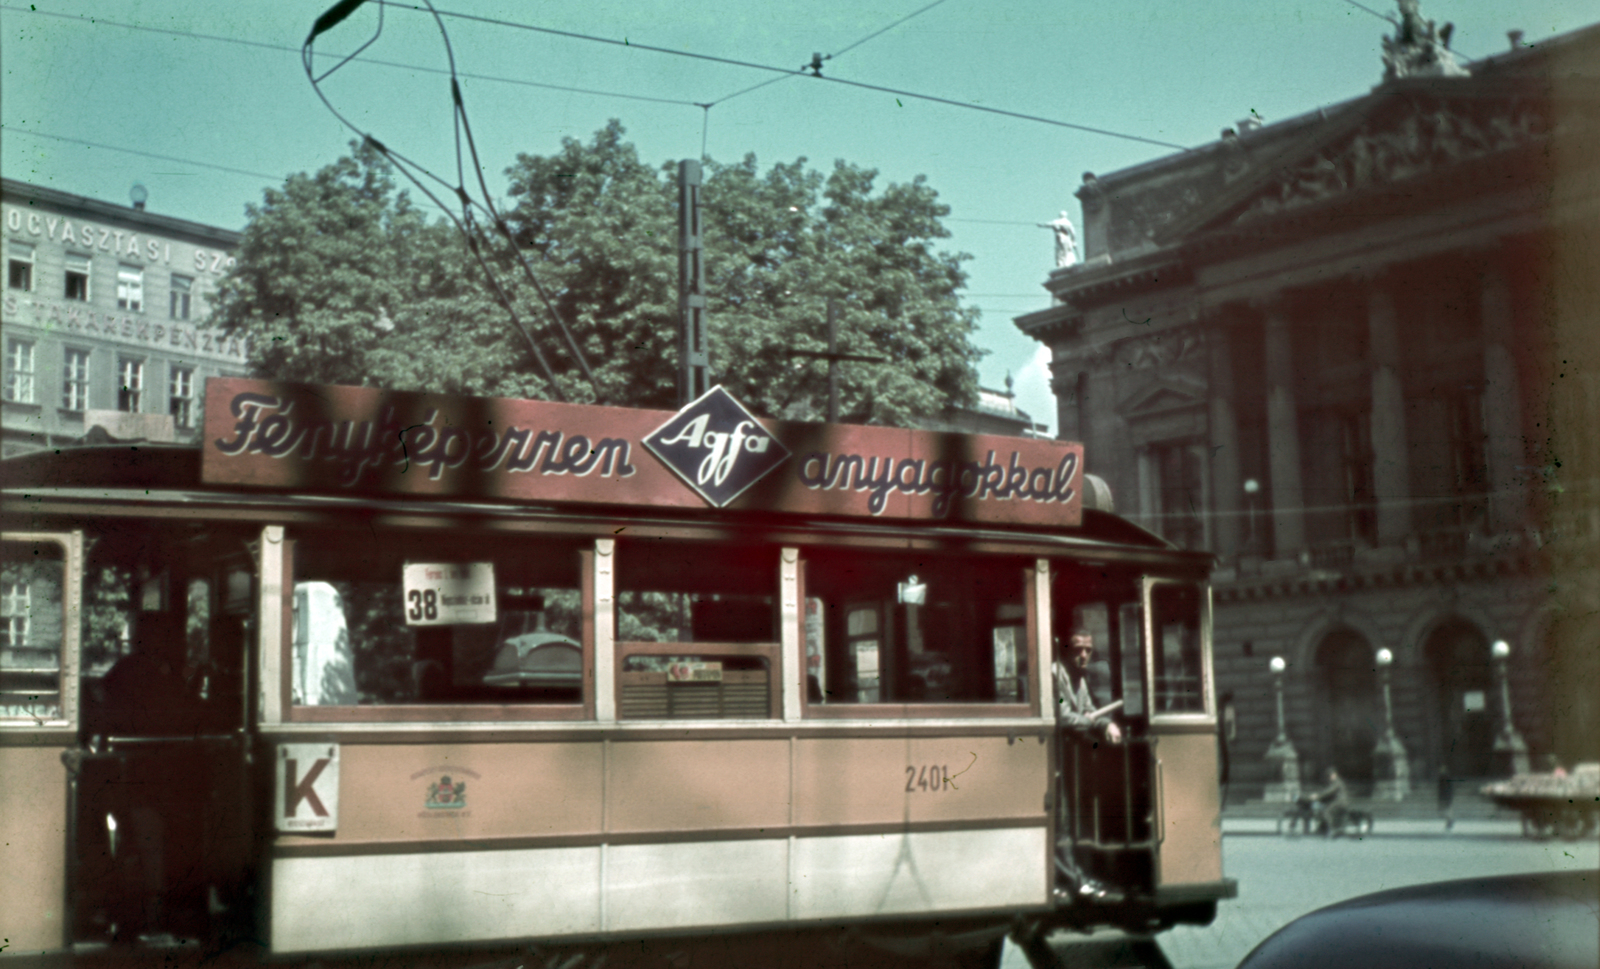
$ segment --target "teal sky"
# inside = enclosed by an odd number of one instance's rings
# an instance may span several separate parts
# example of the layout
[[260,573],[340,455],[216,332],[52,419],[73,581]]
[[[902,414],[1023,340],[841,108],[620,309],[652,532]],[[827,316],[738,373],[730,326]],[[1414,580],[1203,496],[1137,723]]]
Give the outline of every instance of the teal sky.
[[[440,9],[794,70],[822,52],[825,75],[1184,145],[1201,145],[1254,110],[1270,123],[1360,95],[1381,78],[1380,41],[1391,25],[1347,0],[1181,3],[1171,0],[945,0],[858,46],[844,50],[931,1],[587,0],[581,3],[439,0]],[[970,253],[968,302],[982,309],[983,382],[998,389],[1013,374],[1020,406],[1055,427],[1042,350],[1013,326],[1012,317],[1048,305],[1042,284],[1053,263],[1050,234],[1036,226],[1065,209],[1079,221],[1074,191],[1084,171],[1108,172],[1170,152],[1159,146],[792,76],[738,97],[728,97],[779,74],[454,19],[447,22],[460,71],[467,106],[492,190],[504,190],[503,171],[518,152],[549,153],[567,136],[586,140],[611,117],[620,119],[645,160],[657,163],[701,154],[726,162],[754,152],[764,167],[803,156],[824,171],[840,158],[880,170],[880,184],[924,175],[952,209],[945,249]],[[245,205],[292,172],[314,170],[344,153],[351,134],[316,100],[297,53],[313,22],[332,1],[38,0],[0,7],[0,170],[8,177],[121,204],[136,180],[148,187],[150,210],[229,228],[243,227]],[[447,80],[439,74],[356,61],[323,83],[334,104],[393,148],[443,172],[454,172]],[[1531,44],[1600,20],[1592,0],[1424,0],[1423,16],[1456,24],[1453,47],[1466,59],[1503,51],[1513,27]],[[390,5],[381,35],[363,56],[415,67],[444,68],[444,49],[431,17]],[[375,1],[318,41],[318,50],[347,53],[371,35],[378,21]],[[536,87],[531,84],[590,89],[680,103],[664,103]],[[1393,0],[1362,0],[1375,12],[1393,14]]]

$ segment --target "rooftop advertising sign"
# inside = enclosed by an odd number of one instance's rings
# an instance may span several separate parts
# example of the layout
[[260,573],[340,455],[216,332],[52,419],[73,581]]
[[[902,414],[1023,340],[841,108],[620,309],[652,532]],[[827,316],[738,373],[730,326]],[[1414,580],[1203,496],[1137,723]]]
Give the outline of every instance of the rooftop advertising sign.
[[393,392],[371,388],[305,385],[219,377],[207,383],[202,479],[208,483],[300,490],[689,508],[724,507],[728,510],[1045,525],[1077,525],[1081,519],[1082,446],[1077,443],[866,426],[758,420],[719,387],[677,412]]

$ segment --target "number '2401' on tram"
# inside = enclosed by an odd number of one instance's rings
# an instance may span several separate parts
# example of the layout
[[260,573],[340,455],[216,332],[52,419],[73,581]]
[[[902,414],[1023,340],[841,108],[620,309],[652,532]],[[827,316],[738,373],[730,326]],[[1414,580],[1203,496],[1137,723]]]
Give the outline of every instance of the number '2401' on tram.
[[[686,938],[774,948],[806,966],[899,957],[993,965],[1006,932],[1033,947],[1053,928],[1113,925],[1147,933],[1178,922],[1206,922],[1235,886],[1222,875],[1207,555],[1177,550],[1109,513],[1103,487],[1083,473],[1081,445],[1055,441],[757,419],[718,387],[676,413],[218,378],[209,383],[200,446],[118,442],[30,454],[5,461],[0,729],[0,866],[5,872],[5,955],[69,954],[83,961],[140,948],[325,961],[346,954],[540,952],[563,958],[680,953]],[[1122,741],[1058,728],[1054,644],[1078,631],[1094,638],[1087,689],[1119,725]]]

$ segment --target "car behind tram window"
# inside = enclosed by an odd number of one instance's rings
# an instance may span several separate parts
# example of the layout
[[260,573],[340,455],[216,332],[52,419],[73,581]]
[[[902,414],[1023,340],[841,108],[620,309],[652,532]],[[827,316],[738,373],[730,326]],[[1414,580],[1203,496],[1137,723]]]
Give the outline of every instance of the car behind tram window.
[[295,533],[293,613],[290,640],[290,697],[294,708],[487,705],[579,705],[584,699],[584,657],[579,553],[575,542],[522,538],[514,542],[445,540],[441,534],[401,532],[355,535],[331,530]]

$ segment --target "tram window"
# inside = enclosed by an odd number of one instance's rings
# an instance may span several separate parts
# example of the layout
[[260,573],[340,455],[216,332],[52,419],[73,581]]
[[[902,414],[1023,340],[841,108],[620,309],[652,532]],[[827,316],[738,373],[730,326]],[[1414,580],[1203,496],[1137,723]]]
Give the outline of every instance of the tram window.
[[[349,706],[525,704],[578,704],[583,701],[584,669],[578,548],[570,543],[529,540],[473,543],[469,551],[452,549],[435,534],[391,533],[361,541],[333,532],[295,535],[293,619],[290,637],[291,699],[295,706]],[[431,585],[425,577],[446,575],[457,586]]]
[[621,642],[777,643],[778,639],[776,597],[778,558],[776,550],[764,547],[733,547],[655,540],[636,540],[617,543],[616,637]]
[[1091,695],[1105,703],[1117,698],[1123,701],[1123,718],[1141,717],[1145,712],[1141,648],[1142,610],[1136,576],[1115,572],[1099,566],[1084,567],[1063,563],[1055,570],[1056,578],[1052,594],[1052,635],[1063,642],[1077,629],[1088,630],[1096,647],[1088,672]]
[[816,690],[824,704],[899,703],[1006,703],[1026,700],[1024,562],[1000,559],[977,562],[965,557],[855,551],[845,553],[818,550],[806,554],[807,616],[819,616],[815,637],[808,627],[808,652],[815,641],[819,659],[811,668],[817,677]]
[[1205,705],[1201,628],[1203,587],[1187,583],[1158,582],[1152,585],[1150,596],[1154,640],[1152,644],[1152,665],[1153,713],[1204,713]]
[[64,617],[62,598],[64,583],[64,559],[61,546],[54,543],[7,541],[0,548],[0,723],[33,723],[60,719],[63,715],[60,690]]

